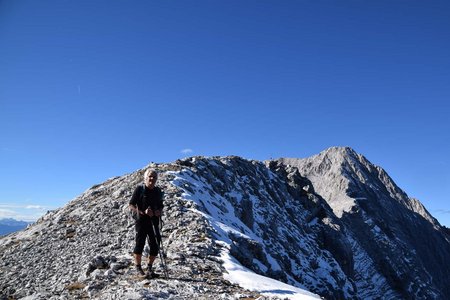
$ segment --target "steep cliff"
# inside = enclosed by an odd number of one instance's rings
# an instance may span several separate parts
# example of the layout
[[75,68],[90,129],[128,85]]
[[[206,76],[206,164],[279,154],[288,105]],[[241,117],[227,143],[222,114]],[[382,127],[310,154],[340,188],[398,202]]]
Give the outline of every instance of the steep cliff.
[[318,193],[324,198],[343,224],[353,245],[352,252],[358,255],[364,254],[366,263],[356,265],[354,281],[359,291],[370,290],[375,281],[391,295],[402,298],[427,299],[448,299],[450,295],[450,285],[448,280],[450,273],[450,249],[449,238],[444,229],[429,213],[418,200],[409,198],[393,181],[383,169],[370,163],[365,157],[346,147],[347,148],[331,148],[315,156],[305,159],[279,159],[282,163],[298,168],[301,174],[310,180]]

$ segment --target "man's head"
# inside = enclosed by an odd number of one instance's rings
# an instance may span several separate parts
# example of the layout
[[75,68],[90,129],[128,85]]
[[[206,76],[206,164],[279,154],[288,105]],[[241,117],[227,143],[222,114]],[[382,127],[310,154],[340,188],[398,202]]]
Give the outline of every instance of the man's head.
[[144,174],[144,182],[147,188],[148,188],[152,189],[155,185],[158,177],[156,171],[152,169],[148,169]]

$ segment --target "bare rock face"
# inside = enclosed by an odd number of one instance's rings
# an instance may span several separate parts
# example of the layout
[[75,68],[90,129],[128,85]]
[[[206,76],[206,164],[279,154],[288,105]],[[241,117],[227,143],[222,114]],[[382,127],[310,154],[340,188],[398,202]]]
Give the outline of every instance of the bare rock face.
[[348,240],[352,241],[354,257],[364,256],[364,264],[359,263],[355,264],[355,274],[352,278],[360,291],[382,290],[387,292],[381,298],[425,299],[450,299],[450,285],[448,280],[450,273],[450,240],[443,227],[429,213],[417,199],[409,198],[392,180],[383,169],[370,163],[367,159],[350,148],[331,148],[316,156],[305,159],[279,159],[284,164],[298,168],[301,174],[311,180],[317,192],[325,199],[344,226]]
[[[62,208],[50,212],[25,230],[0,238],[0,299],[74,299],[81,298],[104,299],[227,299],[251,298],[268,299],[257,292],[247,290],[229,280],[223,259],[225,255],[231,255],[241,264],[254,272],[318,294],[327,299],[449,299],[450,293],[448,286],[450,253],[449,235],[418,201],[410,198],[394,184],[386,173],[349,148],[332,148],[314,157],[306,159],[282,159],[263,162],[246,160],[239,157],[192,157],[169,164],[150,164],[159,174],[158,184],[164,191],[163,242],[169,269],[169,279],[144,280],[136,275],[131,251],[134,245],[134,224],[128,213],[128,202],[135,187],[141,183],[145,168],[134,173],[110,179],[89,189]],[[157,271],[162,274],[162,266],[157,258]]]

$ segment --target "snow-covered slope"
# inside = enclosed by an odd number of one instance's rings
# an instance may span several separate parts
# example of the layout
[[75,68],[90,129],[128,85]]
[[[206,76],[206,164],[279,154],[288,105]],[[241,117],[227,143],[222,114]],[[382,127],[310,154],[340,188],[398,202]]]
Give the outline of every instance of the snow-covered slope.
[[[224,241],[227,249],[243,265],[257,272],[328,297],[347,298],[354,296],[354,289],[341,267],[330,252],[318,245],[318,235],[322,233],[315,222],[308,223],[309,211],[303,207],[302,201],[321,201],[312,194],[301,196],[297,198],[290,194],[284,177],[278,175],[260,162],[243,160],[237,157],[226,158],[194,158],[187,163],[196,166],[175,174],[174,184],[184,190],[183,198],[193,201],[213,226],[215,239]],[[335,225],[330,218],[330,228]]]
[[166,164],[151,164],[159,173],[158,185],[165,191],[165,207],[163,235],[171,279],[141,280],[134,273],[131,253],[134,235],[133,222],[126,214],[128,201],[134,188],[141,183],[144,170],[112,179],[91,188],[62,208],[49,213],[25,230],[0,238],[0,295],[13,298],[44,299],[90,298],[95,299],[237,299],[313,299],[319,296],[329,299],[448,299],[450,247],[448,234],[417,200],[411,199],[395,185],[386,173],[349,148],[331,148],[310,159],[282,159],[263,162],[246,160],[239,157],[193,157]]

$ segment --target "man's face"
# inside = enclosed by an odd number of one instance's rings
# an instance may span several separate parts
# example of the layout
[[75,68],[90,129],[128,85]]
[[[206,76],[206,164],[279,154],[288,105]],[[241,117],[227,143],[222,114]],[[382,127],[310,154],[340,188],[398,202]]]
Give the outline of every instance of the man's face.
[[150,172],[145,178],[145,185],[149,188],[153,188],[155,185],[157,180],[157,176],[156,172]]

